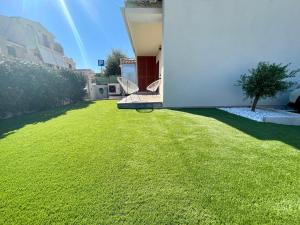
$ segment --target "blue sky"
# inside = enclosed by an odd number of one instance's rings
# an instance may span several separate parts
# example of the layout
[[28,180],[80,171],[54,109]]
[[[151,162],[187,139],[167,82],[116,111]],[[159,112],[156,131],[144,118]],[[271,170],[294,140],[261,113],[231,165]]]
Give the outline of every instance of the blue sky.
[[120,49],[130,57],[133,57],[133,53],[120,10],[120,8],[123,4],[124,0],[0,0],[0,14],[8,16],[19,16],[34,20],[39,22],[46,27],[49,31],[55,35],[56,39],[64,48],[66,55],[73,58],[76,62],[78,68],[91,68],[98,72],[97,59],[105,59],[107,55],[111,52],[111,49],[116,48]]

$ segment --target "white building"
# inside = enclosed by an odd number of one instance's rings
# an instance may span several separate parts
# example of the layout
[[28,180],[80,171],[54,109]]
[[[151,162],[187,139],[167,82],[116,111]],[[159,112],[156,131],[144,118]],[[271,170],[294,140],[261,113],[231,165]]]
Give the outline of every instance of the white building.
[[[255,67],[261,61],[266,61],[286,64],[292,62],[292,69],[300,67],[300,0],[183,0],[127,0],[122,10],[134,51],[137,59],[138,83],[141,90],[153,81],[161,76],[163,83],[160,91],[163,107],[204,107],[227,106],[242,106],[250,104],[250,100],[245,100],[241,88],[234,85],[239,78],[241,74],[247,73],[248,69]],[[288,103],[287,94],[281,94],[273,99],[267,99],[259,103],[263,105],[276,105]]]
[[76,66],[74,61],[70,58],[64,55],[64,50],[62,46],[55,41],[55,37],[44,27],[40,23],[23,18],[19,17],[9,17],[0,15],[0,53],[6,56],[10,57],[19,58],[23,60],[28,61],[39,64],[44,64],[56,68],[62,68],[75,69]]

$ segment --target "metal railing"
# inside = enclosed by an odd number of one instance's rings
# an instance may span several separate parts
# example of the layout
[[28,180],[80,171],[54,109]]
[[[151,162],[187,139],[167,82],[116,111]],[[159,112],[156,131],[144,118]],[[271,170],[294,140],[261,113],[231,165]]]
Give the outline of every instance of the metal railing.
[[125,0],[125,6],[128,8],[162,8],[162,0]]

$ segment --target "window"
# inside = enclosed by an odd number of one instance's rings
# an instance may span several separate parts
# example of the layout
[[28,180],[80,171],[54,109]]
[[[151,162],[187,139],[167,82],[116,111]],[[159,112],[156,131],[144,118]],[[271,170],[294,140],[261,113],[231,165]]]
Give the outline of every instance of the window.
[[46,47],[50,48],[50,44],[48,38],[44,33],[43,36],[43,45]]
[[34,52],[34,56],[36,57],[41,61],[43,61],[41,54],[36,50]]
[[17,57],[16,50],[15,48],[11,46],[7,46],[7,51],[9,56]]
[[54,43],[53,49],[57,52],[62,53],[60,54],[64,54],[64,51],[61,45],[57,43]]

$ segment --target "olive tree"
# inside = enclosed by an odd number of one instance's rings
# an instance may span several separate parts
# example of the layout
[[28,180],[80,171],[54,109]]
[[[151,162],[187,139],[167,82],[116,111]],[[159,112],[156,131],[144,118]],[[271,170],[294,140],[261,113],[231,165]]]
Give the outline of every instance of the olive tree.
[[288,90],[295,83],[287,79],[294,78],[299,71],[299,69],[295,70],[291,70],[288,68],[290,64],[285,65],[273,63],[264,62],[260,62],[256,68],[250,69],[248,74],[241,75],[239,82],[238,80],[238,85],[241,86],[243,91],[247,98],[253,99],[253,102],[251,110],[255,112],[257,104],[261,98],[262,99],[269,97],[274,97],[278,92],[282,92]]

